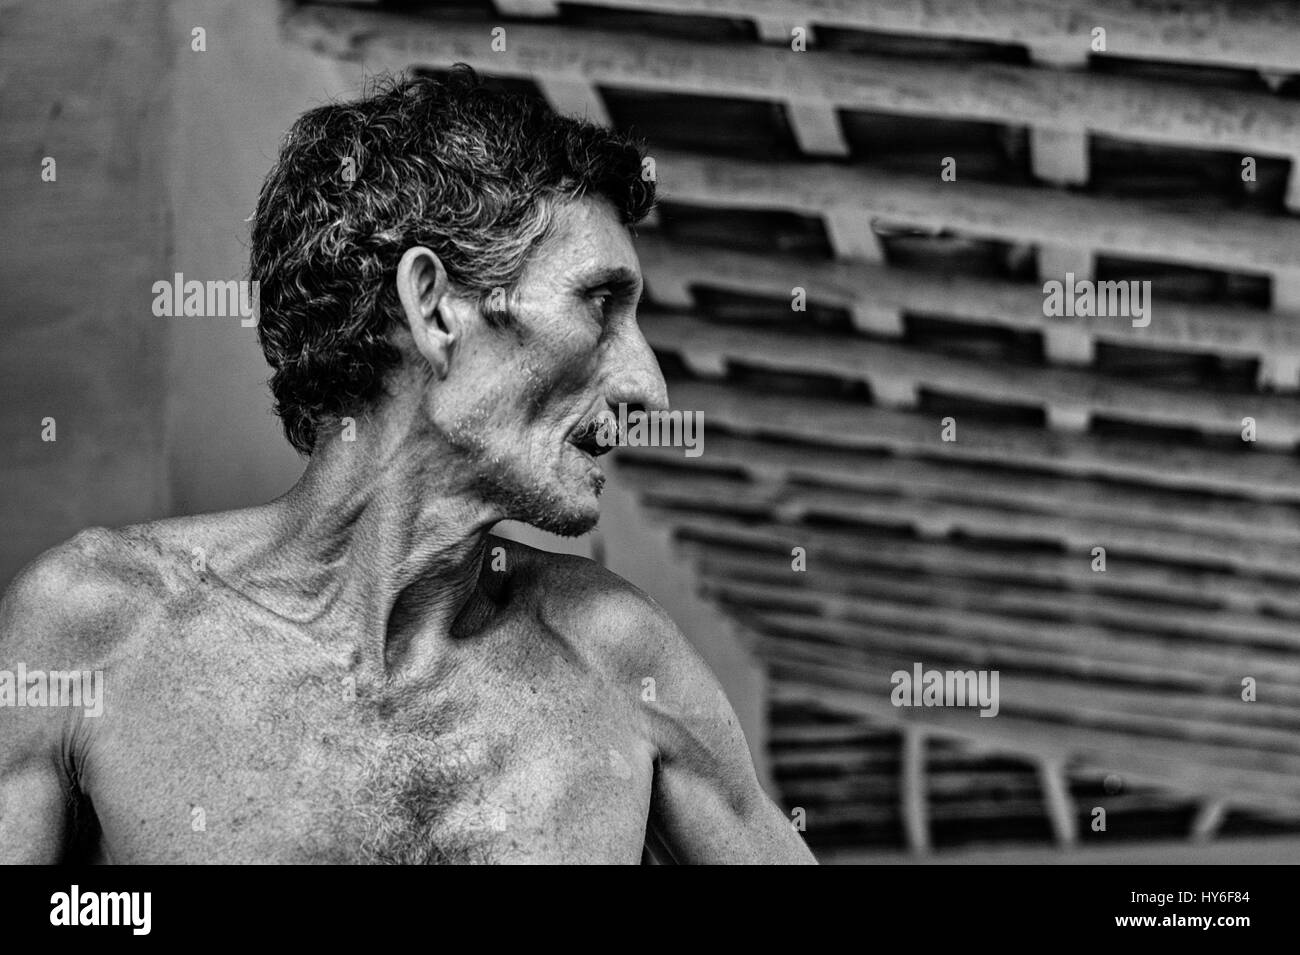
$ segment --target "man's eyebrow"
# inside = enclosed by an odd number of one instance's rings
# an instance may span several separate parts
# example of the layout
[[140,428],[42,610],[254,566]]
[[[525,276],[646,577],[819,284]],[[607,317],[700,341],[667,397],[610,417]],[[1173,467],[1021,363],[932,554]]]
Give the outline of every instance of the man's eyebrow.
[[579,282],[584,288],[598,288],[604,286],[611,286],[621,288],[634,288],[640,285],[641,277],[639,273],[629,268],[621,266],[616,266],[602,269],[580,277]]

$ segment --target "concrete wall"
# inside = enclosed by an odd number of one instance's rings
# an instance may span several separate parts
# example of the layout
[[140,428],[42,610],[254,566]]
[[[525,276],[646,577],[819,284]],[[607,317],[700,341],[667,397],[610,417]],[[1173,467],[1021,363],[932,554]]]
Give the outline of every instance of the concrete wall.
[[[163,143],[173,52],[162,0],[112,0],[92,6],[70,0],[0,4],[0,319],[4,332],[0,353],[0,582],[5,582],[39,552],[90,524],[121,524],[166,512],[171,505],[162,426],[168,388],[163,356],[171,330],[151,315],[150,285],[162,275],[169,235]],[[44,158],[54,159],[54,182],[41,180]],[[43,420],[54,418],[54,441],[42,441]]]
[[[275,157],[283,133],[303,110],[349,93],[360,84],[361,74],[278,42],[275,4],[230,0],[182,0],[170,6],[171,33],[183,47],[175,63],[169,143],[170,161],[166,186],[174,221],[173,270],[205,279],[246,277],[248,225],[260,184]],[[303,464],[281,435],[266,385],[269,370],[258,347],[255,328],[243,328],[237,318],[174,319],[168,354],[167,461],[173,505],[178,512],[230,508],[279,496],[297,477]],[[188,39],[196,26],[206,30],[206,52],[191,52]]]

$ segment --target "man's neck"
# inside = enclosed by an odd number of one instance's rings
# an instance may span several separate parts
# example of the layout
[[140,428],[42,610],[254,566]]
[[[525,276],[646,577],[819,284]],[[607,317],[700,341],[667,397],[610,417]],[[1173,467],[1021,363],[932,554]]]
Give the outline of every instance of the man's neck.
[[429,454],[432,435],[413,435],[389,419],[357,419],[356,440],[344,441],[339,434],[323,434],[298,484],[272,505],[277,511],[272,578],[291,589],[295,617],[325,637],[335,636],[359,645],[366,665],[390,673],[419,663],[431,641],[451,636],[460,618],[485,599],[480,584],[488,533],[503,516],[477,497],[474,482],[457,470],[455,454]]

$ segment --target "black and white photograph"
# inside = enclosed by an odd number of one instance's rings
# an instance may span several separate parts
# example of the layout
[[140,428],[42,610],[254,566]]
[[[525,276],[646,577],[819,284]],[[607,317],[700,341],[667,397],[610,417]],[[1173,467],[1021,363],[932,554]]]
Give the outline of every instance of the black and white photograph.
[[[113,892],[118,867],[237,866],[509,864],[886,865],[892,873],[994,865],[980,883],[1090,867],[1124,890],[1071,903],[1115,937],[1157,925],[1249,939],[1250,889],[1207,868],[1300,864],[1300,0],[1,0],[0,5],[0,483],[0,864],[40,867],[58,888],[34,922],[149,935],[149,892]],[[1180,867],[1177,878],[1131,876],[1150,866]]]

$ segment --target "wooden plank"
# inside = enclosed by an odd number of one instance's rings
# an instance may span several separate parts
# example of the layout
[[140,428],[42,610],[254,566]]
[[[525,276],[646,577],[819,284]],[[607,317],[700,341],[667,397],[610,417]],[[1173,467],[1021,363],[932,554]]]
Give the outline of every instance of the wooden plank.
[[[1087,685],[1140,686],[1155,696],[1126,699],[1159,712],[1174,705],[1185,706],[1185,716],[1206,714],[1266,729],[1281,728],[1293,736],[1300,725],[1300,699],[1294,685],[1272,674],[1261,681],[1265,700],[1243,706],[1238,675],[1247,671],[1243,665],[1231,666],[1214,673],[1197,672],[1190,663],[1169,660],[1181,652],[1173,647],[1161,654],[1142,647],[1128,647],[1079,627],[1043,626],[1037,633],[1024,623],[999,621],[995,618],[964,619],[962,615],[922,608],[911,618],[900,604],[858,602],[852,614],[830,617],[793,608],[779,609],[738,604],[734,600],[727,605],[750,626],[779,640],[795,637],[804,645],[820,644],[827,657],[842,657],[841,648],[851,649],[867,658],[922,659],[965,667],[1000,668],[1023,674],[1048,675]],[[724,589],[714,585],[705,592],[716,596],[753,593],[732,585]],[[1074,652],[1066,648],[1068,635],[1081,632],[1085,638]]]
[[679,549],[696,562],[702,582],[763,584],[768,598],[806,594],[828,594],[840,597],[862,597],[913,607],[941,607],[991,615],[1003,620],[1086,625],[1119,640],[1122,647],[1154,641],[1167,652],[1177,644],[1183,665],[1211,667],[1220,675],[1236,666],[1282,667],[1298,678],[1292,658],[1245,653],[1244,647],[1289,649],[1295,642],[1295,623],[1232,609],[1205,609],[1202,592],[1189,592],[1186,604],[1169,603],[1169,590],[1075,591],[1067,580],[1055,588],[1013,574],[1001,579],[973,558],[966,577],[892,565],[882,560],[874,569],[869,562],[839,563],[816,547],[808,552],[816,571],[792,576],[786,550],[765,554],[757,552],[740,556],[726,548],[686,540]]
[[[1064,281],[1067,273],[1073,274],[1076,280],[1092,279],[1095,271],[1096,257],[1089,248],[1053,243],[1040,246],[1037,253],[1039,280],[1044,281],[1051,280]],[[1076,323],[1054,322],[1050,327],[1077,327]]]
[[839,258],[852,259],[879,264],[884,262],[883,249],[871,226],[872,215],[853,209],[829,209],[823,211],[823,219],[831,245]]
[[[989,771],[978,766],[966,771],[935,772],[927,761],[926,788],[928,796],[936,802],[965,798],[970,801],[1018,797],[1038,800],[1040,795],[1039,785],[1031,772]],[[896,800],[899,792],[898,781],[894,772],[874,773],[851,773],[830,777],[789,775],[782,780],[782,791],[796,790],[810,798],[819,797],[823,800],[853,798]]]
[[541,78],[539,82],[539,87],[555,111],[563,115],[570,115],[604,126],[611,126],[612,122],[603,101],[592,84],[584,80],[576,80],[565,78]]
[[1193,821],[1190,835],[1192,840],[1196,842],[1207,842],[1213,839],[1220,827],[1226,815],[1228,806],[1227,801],[1220,799],[1206,800],[1200,807]]
[[[1053,844],[997,846],[983,845],[952,849],[928,857],[916,857],[901,850],[873,847],[818,847],[818,862],[835,865],[887,865],[920,863],[931,865],[1106,865],[1110,866],[1161,865],[1204,866],[1207,860],[1206,847],[1184,842],[1153,841],[1149,838],[1107,840],[1103,845],[1089,839],[1066,853]],[[1216,864],[1251,865],[1292,865],[1300,855],[1300,836],[1271,835],[1259,837],[1222,840],[1215,844],[1213,859]]]
[[559,15],[559,4],[554,0],[494,0],[494,4],[500,14],[507,16],[538,18],[554,17]]
[[[816,800],[818,780],[808,781],[807,786],[798,786],[799,780],[783,781],[783,789],[795,783],[794,791],[798,793],[801,803],[816,807],[816,818],[823,828],[835,825],[893,826],[902,821],[896,805],[897,793],[893,791],[891,805],[873,797],[854,796],[853,790],[842,785],[827,785],[829,796],[820,802]],[[1036,791],[1032,796],[1011,796],[1000,798],[978,797],[932,800],[928,813],[930,823],[984,822],[1019,819],[1041,819],[1045,815],[1043,802]],[[1109,796],[1105,801],[1108,814],[1172,811],[1177,812],[1184,809],[1187,800],[1171,799],[1141,803],[1126,799],[1118,802]]]
[[839,768],[873,769],[881,773],[894,774],[900,766],[896,740],[893,744],[894,753],[889,756],[863,752],[856,748],[843,747],[835,749],[797,750],[775,753],[773,757],[774,765],[779,775],[816,769]]
[[[775,600],[788,599],[793,610],[801,600],[827,618],[874,625],[879,633],[914,632],[957,635],[980,646],[1016,645],[1058,653],[1062,662],[1087,668],[1089,660],[1134,666],[1120,675],[1196,687],[1235,690],[1240,683],[1233,674],[1248,674],[1277,683],[1274,701],[1300,704],[1300,647],[1294,629],[1275,625],[1267,630],[1268,646],[1292,649],[1285,653],[1249,649],[1260,642],[1250,628],[1268,626],[1258,618],[1223,637],[1216,647],[1213,633],[1142,632],[1141,617],[1127,619],[1128,629],[1087,620],[1067,620],[1018,615],[999,601],[979,601],[979,584],[956,583],[945,577],[928,582],[931,597],[924,599],[925,577],[910,585],[886,576],[877,581],[819,570],[812,576],[788,574],[791,580],[783,583],[776,573],[744,576],[733,566],[714,556],[698,567],[703,593],[741,605],[748,601],[755,612],[773,609]],[[1043,595],[1040,605],[1045,613],[1051,606],[1054,595]],[[1124,621],[1122,612],[1111,623]]]
[[[886,675],[900,669],[911,671],[911,663],[921,660],[930,665],[961,669],[979,668],[1000,670],[1003,680],[1018,675],[1046,680],[1049,676],[1076,686],[1106,688],[1103,679],[1131,681],[1122,685],[1142,685],[1142,680],[1182,680],[1183,674],[1177,671],[1163,678],[1156,667],[1116,662],[1100,658],[1090,663],[1078,655],[1068,658],[1055,651],[1028,650],[1006,644],[963,646],[961,635],[951,638],[927,636],[901,630],[894,631],[865,624],[843,624],[794,613],[742,612],[746,623],[772,638],[758,638],[756,646],[769,662],[791,660],[791,649],[778,644],[798,644],[798,653],[814,654],[813,644],[825,648],[820,662],[836,661],[851,667],[849,648],[866,654],[860,662],[887,665]],[[1297,714],[1294,693],[1265,713],[1220,696],[1209,697],[1208,687],[1150,687],[1150,691],[1176,697],[1180,711],[1176,717],[1147,701],[1150,711],[1140,715],[1175,719],[1202,714],[1198,701],[1205,697],[1226,704],[1212,711],[1225,722],[1205,722],[1200,728],[1205,732],[1221,731],[1235,713],[1248,711],[1253,714],[1251,722],[1239,722],[1240,732],[1236,739],[1261,745],[1266,740],[1283,743],[1295,735]],[[1066,711],[1065,701],[1057,699],[1056,708],[1043,711],[1057,719]],[[1269,689],[1286,690],[1279,683]],[[1166,732],[1173,723],[1162,724]],[[1134,710],[1117,710],[1130,715]]]
[[[893,772],[873,774],[856,774],[828,777],[819,774],[815,776],[783,775],[780,781],[781,794],[788,800],[803,805],[833,805],[846,801],[861,804],[896,803],[900,794],[898,780]],[[926,790],[937,804],[959,800],[967,805],[994,804],[1023,800],[1030,802],[1038,813],[1043,812],[1039,786],[1031,774],[985,773],[977,771],[968,774],[926,775]]]
[[1039,764],[1039,777],[1054,836],[1058,844],[1064,847],[1072,847],[1078,840],[1077,811],[1069,792],[1066,782],[1063,767],[1060,761],[1042,760]]
[[936,188],[931,177],[889,172],[867,167],[813,163],[769,163],[659,150],[657,158],[663,197],[715,207],[788,210],[804,214],[832,209],[851,209],[923,228],[960,230],[974,236],[1049,245],[1067,238],[1071,244],[1114,255],[1263,273],[1300,269],[1300,219],[1212,208],[1204,203],[1104,198],[1033,188],[967,181],[959,192]]
[[956,442],[941,442],[938,416],[889,410],[854,402],[765,393],[709,381],[674,380],[669,390],[675,407],[702,410],[707,420],[744,433],[762,433],[849,447],[876,448],[938,460],[955,460],[1040,467],[1062,474],[1130,479],[1154,486],[1232,493],[1258,499],[1300,502],[1294,456],[1245,450],[1240,453],[1192,446],[1158,445],[1130,438],[1059,434],[1043,428],[965,421],[959,424]]
[[1300,379],[1300,356],[1289,353],[1270,353],[1261,356],[1257,377],[1257,387],[1263,391],[1290,392],[1295,390]]
[[[662,290],[697,285],[788,300],[791,287],[805,287],[810,302],[853,308],[869,304],[880,309],[932,315],[984,325],[1050,333],[1052,329],[1077,329],[1096,339],[1131,346],[1149,345],[1193,352],[1207,352],[1300,359],[1300,313],[1279,314],[1258,309],[1159,301],[1151,325],[1136,329],[1130,321],[1094,317],[1050,318],[1043,315],[1044,296],[1040,284],[1025,284],[930,272],[922,274],[869,262],[808,262],[777,255],[761,255],[714,247],[680,245],[649,234],[637,237],[637,250],[652,298],[659,299]],[[670,295],[661,304],[676,306],[692,303],[689,295]]]
[[316,50],[384,69],[463,62],[498,75],[583,79],[596,84],[785,102],[792,100],[918,116],[950,117],[1072,131],[1089,130],[1127,139],[1204,148],[1223,148],[1286,156],[1300,152],[1300,105],[1267,94],[1124,76],[1082,73],[969,61],[928,61],[825,51],[798,54],[777,46],[720,44],[599,30],[518,23],[509,26],[507,49],[494,52],[485,24],[454,22],[372,10],[306,6],[293,8],[284,21],[286,38]]
[[[1066,68],[1082,71],[1088,68],[1091,53],[1090,44],[1084,40],[1084,36],[1075,36],[1063,43],[1057,40],[1050,39],[1029,44],[1030,57],[1033,62],[1049,67]],[[1084,175],[1076,181],[1087,182],[1086,170]]]
[[940,538],[959,532],[996,540],[1015,540],[1038,545],[1051,542],[1081,555],[1090,555],[1094,546],[1106,547],[1110,573],[1122,573],[1130,561],[1171,562],[1211,569],[1232,567],[1242,573],[1261,573],[1300,582],[1300,553],[1293,546],[1249,539],[1209,539],[1203,534],[1151,528],[1135,528],[1128,523],[1014,512],[978,504],[952,504],[904,499],[879,503],[850,492],[796,488],[783,488],[775,495],[740,481],[677,470],[667,473],[642,469],[636,483],[648,504],[713,508],[720,512],[751,513],[766,511],[781,520],[830,519],[909,527],[920,536]]
[[1071,765],[1093,768],[1100,772],[1122,774],[1130,783],[1166,787],[1193,797],[1209,793],[1233,800],[1234,805],[1292,814],[1300,810],[1300,794],[1297,790],[1295,762],[1226,747],[1211,747],[1174,740],[1145,740],[1128,734],[1066,725],[1046,725],[1034,720],[1009,716],[973,723],[947,707],[896,709],[871,695],[806,681],[781,678],[773,681],[772,699],[793,703],[818,704],[830,712],[870,713],[894,725],[916,723],[933,733],[960,737],[989,753],[1001,753],[1021,758],[1032,755],[1071,759]]
[[[895,778],[901,763],[899,744],[900,734],[893,729],[869,730],[882,734],[868,744],[846,745],[844,739],[830,735],[831,745],[823,744],[815,734],[833,730],[837,724],[795,724],[802,733],[798,738],[803,745],[796,747],[788,745],[773,752],[779,758],[781,774],[793,777],[801,770],[842,769],[841,779]],[[961,741],[953,742],[936,737],[930,741],[926,763],[929,776],[937,784],[932,791],[937,792],[944,785],[941,781],[954,778],[982,780],[990,777],[998,779],[1022,779],[1037,791],[1030,761],[1023,763],[1024,769],[990,769],[990,765],[1003,767],[1007,760],[992,760],[986,755],[967,753]],[[788,718],[791,709],[780,710]],[[868,722],[858,726],[871,727]],[[776,729],[789,729],[784,725]]]
[[[1277,271],[1272,275],[1272,302],[1275,309],[1286,311],[1300,311],[1300,270],[1291,268]],[[1293,171],[1292,178],[1296,178]]]
[[[868,725],[858,722],[848,722],[841,724],[800,724],[791,722],[787,719],[783,719],[773,726],[769,738],[769,745],[775,750],[792,745],[846,741],[859,743],[871,739],[875,731]],[[882,744],[890,740],[892,736],[880,736]]]
[[1237,67],[1263,67],[1286,73],[1300,72],[1300,26],[1291,0],[1255,0],[1247,5],[1226,0],[1183,0],[1174,9],[1142,0],[970,0],[871,0],[714,0],[601,0],[601,6],[678,14],[800,20],[831,26],[902,35],[1023,45],[1038,49],[1091,51],[1091,27],[1106,26],[1109,52],[1127,57]]
[[1035,176],[1048,182],[1060,185],[1084,185],[1089,181],[1088,144],[1087,132],[1034,127],[1030,131],[1031,162]]
[[[1182,566],[1126,559],[1104,574],[1091,571],[1089,554],[1080,548],[1077,557],[1035,554],[1007,555],[977,550],[965,552],[942,541],[882,541],[867,530],[833,536],[822,528],[765,521],[750,534],[719,532],[728,548],[750,541],[755,544],[764,529],[783,546],[763,562],[728,560],[728,550],[686,540],[681,546],[734,573],[776,582],[789,573],[790,547],[796,543],[819,560],[817,576],[793,578],[811,590],[824,578],[850,593],[893,592],[914,602],[988,609],[992,613],[1038,619],[1072,620],[1122,632],[1141,627],[1154,636],[1180,635],[1206,641],[1281,647],[1292,646],[1299,604],[1287,592],[1294,584],[1268,582],[1213,570],[1201,574]],[[653,502],[664,520],[690,528],[704,513],[696,508],[675,509]],[[854,539],[864,556],[858,558],[846,549]],[[1206,609],[1206,600],[1220,600],[1220,609]],[[1020,583],[1036,585],[1022,590]]]
[[900,808],[907,845],[913,852],[924,853],[931,849],[926,784],[926,736],[918,727],[910,726],[904,728],[902,736],[902,762]]
[[[793,28],[802,27],[805,31],[805,37],[810,47],[813,41],[812,30],[806,24],[788,16],[762,16],[754,18],[754,23],[758,36],[763,42],[783,45],[790,49],[793,39]],[[637,6],[631,9],[645,9]]]
[[[1041,799],[1030,799],[935,801],[927,808],[927,823],[981,823],[985,824],[1013,820],[1040,819],[1044,816]],[[891,828],[904,821],[896,807],[862,802],[834,802],[816,806],[816,819],[821,828],[848,826],[856,827]],[[926,848],[917,850],[909,844],[907,851],[915,858],[925,858],[931,848],[927,842]]]
[[[1294,646],[1296,601],[1280,605],[1262,601],[1267,614],[1237,608],[1256,594],[1256,582],[1230,576],[1192,577],[1175,584],[1158,574],[1125,565],[1117,574],[1092,574],[1086,558],[1072,560],[1072,576],[1057,575],[1055,568],[1062,559],[1027,556],[1011,559],[969,552],[963,564],[958,550],[932,542],[905,544],[887,541],[878,558],[868,534],[859,535],[859,547],[872,558],[849,562],[844,551],[820,546],[825,533],[792,526],[785,528],[784,548],[765,558],[735,559],[725,550],[686,541],[682,549],[704,558],[704,575],[763,581],[767,588],[793,587],[811,592],[835,590],[844,595],[868,595],[880,600],[897,599],[920,605],[960,607],[964,612],[982,611],[1002,617],[1069,621],[1123,634],[1140,631],[1165,640],[1181,637],[1206,642],[1267,647]],[[818,564],[816,574],[789,576],[789,549],[792,541],[804,547]],[[1206,610],[1204,600],[1222,593],[1235,599],[1226,609]],[[693,521],[694,513],[666,513],[665,520]],[[1102,589],[1096,583],[1119,578],[1123,589]],[[928,553],[929,559],[913,559],[907,547]],[[901,556],[909,562],[902,567],[890,561]],[[755,537],[751,535],[732,541],[732,547]],[[1231,661],[1218,660],[1219,672]]]
[[[952,461],[943,463],[900,457],[882,457],[834,447],[798,445],[739,437],[713,429],[704,444],[709,467],[745,470],[755,482],[797,480],[857,491],[875,497],[895,496],[980,504],[1051,515],[1060,514],[1203,534],[1208,537],[1243,538],[1300,544],[1300,508],[1229,497],[1196,496],[1193,500],[1165,490],[1003,468],[993,469]],[[620,460],[635,466],[667,466],[674,462],[663,449],[628,447],[620,450]]]
[[[1089,176],[1089,138],[1086,132],[1034,127],[1030,129],[1030,156],[1034,175],[1041,180],[1061,186],[1074,186],[1087,183]],[[1040,245],[1037,250],[1038,276],[1041,282],[1054,281],[1065,282],[1069,274],[1077,280],[1093,280],[1097,258],[1091,249],[1062,242]],[[1095,360],[1094,340],[1076,324],[1057,321],[1044,327],[1043,341],[1046,356],[1052,363],[1087,367]],[[1132,321],[1120,323],[1133,327]]]
[[787,103],[787,114],[793,133],[802,153],[813,156],[849,156],[850,149],[840,124],[837,108],[819,102],[806,100]]
[[891,726],[921,725],[930,732],[960,738],[982,752],[1069,759],[1072,766],[1099,772],[1120,774],[1134,784],[1165,786],[1193,796],[1221,795],[1239,806],[1256,806],[1294,814],[1300,806],[1300,759],[1233,746],[1213,746],[1176,739],[1148,738],[1128,732],[1066,724],[1047,724],[1035,719],[1008,714],[984,720],[948,707],[894,708],[885,693],[868,693],[816,679],[790,679],[775,673],[770,693],[773,701],[784,704],[818,705],[830,712],[864,715]]
[[[956,541],[899,539],[868,527],[837,529],[773,520],[757,522],[751,515],[731,515],[701,508],[651,505],[646,509],[665,524],[676,524],[680,548],[701,551],[708,557],[740,547],[768,551],[787,566],[793,544],[804,546],[810,559],[852,570],[892,572],[901,568],[944,578],[965,578],[1000,585],[1011,579],[1087,598],[1091,594],[1109,598],[1118,595],[1160,603],[1184,603],[1190,611],[1203,607],[1206,616],[1222,610],[1252,614],[1261,613],[1281,621],[1300,619],[1300,606],[1293,583],[1243,576],[1215,569],[1200,571],[1177,565],[1126,563],[1123,574],[1092,573],[1082,555],[1035,552],[1009,553],[980,546],[978,537],[966,545]],[[1219,631],[1223,638],[1270,647],[1289,647],[1290,628],[1280,632],[1234,627]]]
[[1201,392],[1151,386],[1122,379],[1109,379],[1082,371],[993,364],[986,361],[923,352],[897,344],[844,338],[810,337],[782,330],[711,324],[685,316],[650,311],[642,315],[641,326],[652,346],[691,359],[708,356],[739,360],[751,366],[789,372],[832,374],[851,381],[865,381],[874,389],[931,388],[950,394],[1050,410],[1106,415],[1163,426],[1199,428],[1224,435],[1240,435],[1243,417],[1254,417],[1258,423],[1257,442],[1263,446],[1291,448],[1300,438],[1300,407],[1281,396]]
[[[899,786],[892,774],[882,774],[875,776],[830,779],[822,777],[811,778],[792,776],[783,776],[779,783],[782,796],[788,801],[807,807],[816,806],[833,806],[842,801],[849,800],[858,805],[880,804],[885,802],[894,803],[898,800]],[[819,812],[817,821],[823,821]]]
[[[1234,715],[1253,710],[1255,705],[1183,692],[1176,693],[1050,676],[1011,668],[990,660],[986,668],[999,670],[999,710],[994,718],[980,717],[975,707],[907,707],[921,712],[935,709],[959,712],[967,723],[994,724],[1006,717],[1032,718],[1052,726],[1066,724],[1131,735],[1136,746],[1179,740],[1222,749],[1227,754],[1291,760],[1300,759],[1300,740],[1289,720],[1266,726],[1232,720]],[[823,682],[829,687],[850,689],[889,701],[892,672],[910,672],[917,661],[928,667],[970,669],[971,662],[931,657],[919,661],[909,649],[861,648],[845,643],[826,645],[789,636],[759,634],[754,645],[769,664],[774,680],[797,678]],[[823,633],[829,626],[804,620],[802,626]],[[1300,781],[1292,780],[1296,794],[1300,797]]]

